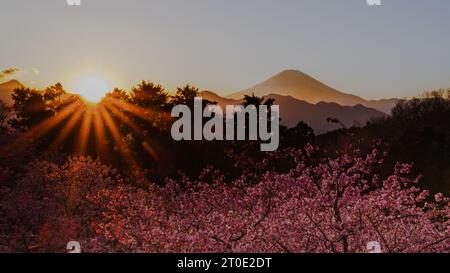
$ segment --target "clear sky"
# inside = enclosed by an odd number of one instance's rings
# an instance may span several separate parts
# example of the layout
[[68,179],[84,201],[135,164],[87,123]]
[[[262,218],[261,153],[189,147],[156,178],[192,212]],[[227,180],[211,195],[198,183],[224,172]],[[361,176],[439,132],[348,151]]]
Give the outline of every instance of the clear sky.
[[69,87],[81,77],[93,74],[106,78],[115,86],[127,88],[143,79],[155,81],[170,89],[188,83],[224,94],[247,88],[284,69],[298,69],[342,91],[356,94],[368,98],[400,97],[414,95],[424,90],[450,86],[450,0],[383,0],[382,7],[370,7],[364,0],[83,0],[80,7],[68,6],[65,0],[0,0],[0,70],[17,66],[22,72],[14,76],[25,83],[41,87],[59,81]]

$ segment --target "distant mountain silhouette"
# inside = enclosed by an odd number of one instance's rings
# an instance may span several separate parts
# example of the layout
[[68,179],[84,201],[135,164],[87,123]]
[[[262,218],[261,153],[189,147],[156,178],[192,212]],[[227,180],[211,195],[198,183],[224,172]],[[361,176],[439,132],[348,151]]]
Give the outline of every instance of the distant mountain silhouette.
[[[342,123],[348,127],[355,125],[364,125],[369,119],[373,118],[386,116],[386,114],[377,110],[366,107],[360,104],[353,106],[342,106],[336,103],[321,102],[317,104],[313,104],[293,98],[292,96],[286,96],[275,94],[269,94],[263,98],[271,98],[275,99],[275,104],[280,105],[280,115],[282,120],[282,124],[289,127],[295,126],[298,122],[302,120],[312,127],[317,135],[323,133],[341,128],[341,126],[337,124],[327,122],[327,118],[338,118]],[[225,105],[237,105],[242,103],[242,99],[237,100],[229,98],[224,98],[211,91],[204,91],[199,94],[205,99],[217,102],[222,108]]]
[[234,105],[241,104],[243,101],[243,96],[239,99],[235,99],[223,97],[220,96],[214,92],[206,90],[199,93],[199,96],[203,97],[203,99],[206,99],[213,102],[217,102],[217,104],[223,107],[225,105]]
[[355,95],[344,93],[326,85],[310,76],[298,70],[286,70],[263,82],[245,90],[228,95],[227,98],[239,99],[246,95],[250,95],[253,93],[257,96],[265,96],[269,94],[276,94],[288,96],[314,104],[321,102],[332,102],[347,106],[352,106],[360,104],[386,113],[390,113],[390,111],[398,100],[396,99],[378,100],[369,101]]
[[9,105],[12,105],[13,103],[11,96],[15,88],[23,87],[24,85],[18,81],[16,80],[12,80],[2,83],[0,83],[0,100],[4,101],[5,102]]

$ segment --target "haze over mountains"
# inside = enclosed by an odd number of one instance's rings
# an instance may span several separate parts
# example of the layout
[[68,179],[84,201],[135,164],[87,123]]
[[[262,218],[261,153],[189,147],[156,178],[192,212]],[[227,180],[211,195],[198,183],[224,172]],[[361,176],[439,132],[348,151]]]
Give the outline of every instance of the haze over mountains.
[[352,106],[360,104],[370,108],[376,109],[385,113],[390,114],[390,110],[395,106],[397,99],[375,100],[366,100],[358,96],[341,92],[333,88],[328,86],[306,74],[297,70],[286,70],[248,89],[228,95],[227,98],[239,99],[246,95],[250,95],[253,93],[259,97],[271,94],[276,94],[288,96],[314,104],[321,102],[333,102],[345,106]]

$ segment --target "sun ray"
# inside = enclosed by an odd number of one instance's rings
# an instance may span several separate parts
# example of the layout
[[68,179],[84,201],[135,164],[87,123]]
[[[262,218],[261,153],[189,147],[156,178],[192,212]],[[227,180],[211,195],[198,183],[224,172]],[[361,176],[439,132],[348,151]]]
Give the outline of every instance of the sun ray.
[[51,117],[43,121],[39,124],[33,127],[25,133],[15,141],[8,146],[9,149],[6,151],[12,150],[12,151],[26,147],[26,143],[31,139],[36,139],[40,138],[50,131],[53,128],[69,117],[72,113],[76,111],[79,106],[79,100],[71,98],[69,98],[65,107],[60,111]]
[[67,106],[64,106],[64,108],[56,113],[55,115],[38,125],[30,130],[30,132],[33,136],[38,138],[43,136],[44,135],[50,130],[66,119],[77,110],[81,103],[77,100],[67,101]]
[[111,158],[111,154],[109,148],[109,144],[106,138],[106,133],[105,126],[103,118],[97,107],[97,109],[94,113],[93,118],[94,122],[93,123],[94,127],[95,139],[95,149],[97,153],[97,155],[101,157],[105,160],[109,160]]
[[158,153],[148,142],[149,141],[144,141],[142,144],[142,146],[150,156],[157,161],[160,161],[160,157]]
[[110,114],[105,107],[103,103],[102,105],[99,105],[99,112],[105,122],[105,125],[118,147],[119,151],[125,159],[125,163],[126,162],[133,168],[138,166],[132,155],[130,150],[127,145],[122,138],[121,134],[119,129],[113,120]]
[[89,138],[91,132],[93,115],[95,114],[93,108],[94,107],[86,106],[82,123],[79,133],[78,139],[79,141],[76,150],[78,152],[81,154],[85,154],[87,150]]
[[58,136],[51,145],[49,149],[55,149],[59,148],[62,143],[66,140],[70,133],[73,133],[73,130],[76,125],[84,113],[85,111],[85,105],[79,105],[77,109],[65,124],[63,128],[61,129],[59,134]]
[[148,122],[153,123],[154,121],[154,117],[157,115],[167,121],[171,120],[171,118],[170,114],[166,113],[162,113],[155,111],[151,109],[140,107],[120,100],[112,97],[107,97],[105,100],[117,106],[127,112],[131,114]]
[[[152,141],[139,124],[135,122],[132,116],[148,122],[154,122],[155,117],[170,120],[170,115],[164,114],[148,109],[144,108],[110,97],[105,98],[100,104],[92,105],[86,102],[77,96],[69,96],[58,103],[59,110],[52,116],[32,128],[13,143],[13,145],[8,145],[13,152],[16,147],[27,147],[23,143],[27,142],[31,139],[38,139],[48,134],[51,129],[58,128],[58,133],[49,148],[54,149],[60,148],[69,137],[71,133],[75,133],[77,141],[75,145],[74,150],[84,155],[88,151],[90,135],[94,135],[94,149],[98,155],[107,162],[113,159],[110,140],[116,146],[125,163],[136,170],[140,170],[139,166],[130,149],[124,139],[118,126],[115,122],[116,118],[124,125],[131,129],[141,142],[141,146],[155,161],[160,161],[160,156]],[[74,129],[79,125],[79,132],[74,132]]]
[[120,119],[121,121],[127,125],[137,133],[143,136],[141,128],[135,123],[131,120],[117,108],[117,106],[107,103],[104,104],[104,105],[107,109]]
[[138,135],[140,138],[144,140],[142,144],[145,149],[152,157],[154,159],[158,161],[161,159],[155,149],[150,146],[151,141],[148,136],[147,136],[143,133],[144,131],[142,128],[127,116],[123,113],[120,110],[116,105],[106,102],[104,103],[105,107],[111,112],[118,118],[119,118],[122,123],[125,124],[132,129],[134,133]]

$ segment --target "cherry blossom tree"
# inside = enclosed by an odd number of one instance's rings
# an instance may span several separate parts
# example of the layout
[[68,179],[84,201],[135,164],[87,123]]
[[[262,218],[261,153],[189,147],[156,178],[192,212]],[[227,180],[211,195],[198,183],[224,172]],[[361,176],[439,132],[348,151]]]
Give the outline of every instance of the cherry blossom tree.
[[[379,241],[383,252],[450,252],[450,220],[449,198],[440,193],[433,196],[418,187],[419,177],[412,177],[410,164],[397,164],[389,175],[381,176],[379,170],[384,164],[385,153],[377,146],[368,154],[355,150],[349,150],[332,157],[325,156],[315,147],[308,145],[302,150],[289,149],[255,163],[253,170],[230,182],[227,175],[212,168],[206,168],[197,180],[192,181],[186,177],[176,180],[168,179],[166,184],[161,186],[147,182],[142,174],[137,173],[127,181],[122,180],[116,171],[88,157],[71,157],[62,161],[35,160],[22,169],[0,167],[0,252],[63,252],[68,241],[74,240],[82,242],[82,251],[98,252],[366,252],[368,242]],[[283,171],[267,168],[271,160],[289,160],[289,170]]]
[[384,252],[450,252],[449,199],[438,193],[433,200],[427,192],[416,187],[419,179],[410,177],[411,165],[399,163],[388,177],[382,178],[375,171],[383,162],[383,154],[376,149],[365,156],[358,151],[343,154],[335,158],[323,158],[319,161],[311,159],[316,148],[308,145],[304,151],[288,151],[296,165],[287,173],[268,172],[256,183],[249,184],[245,176],[228,185],[225,181],[226,177],[208,168],[196,182],[185,178],[179,181],[169,180],[165,186],[152,186],[142,189],[124,185],[103,189],[87,198],[100,209],[100,217],[92,223],[96,236],[85,243],[89,251],[114,252],[354,252],[365,252],[368,241],[379,241]]
[[[0,185],[0,193],[2,197],[0,201],[0,251],[17,252],[58,252],[65,251],[66,244],[70,240],[89,237],[89,225],[95,215],[96,208],[86,200],[87,194],[92,194],[113,184],[121,182],[114,170],[88,157],[70,157],[64,164],[58,164],[37,160],[26,166],[22,174],[16,174],[18,177],[14,184],[4,180]],[[10,174],[7,179],[12,179]]]

